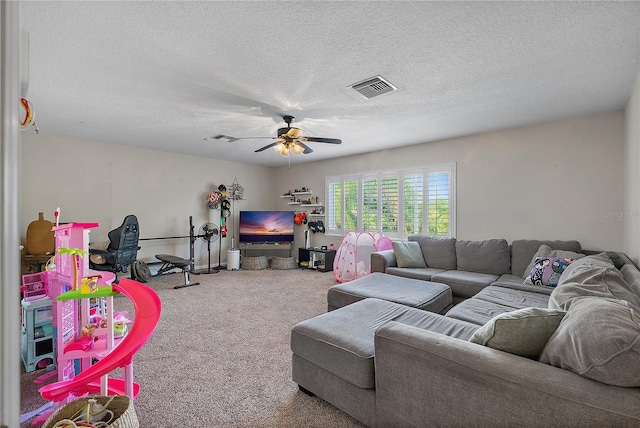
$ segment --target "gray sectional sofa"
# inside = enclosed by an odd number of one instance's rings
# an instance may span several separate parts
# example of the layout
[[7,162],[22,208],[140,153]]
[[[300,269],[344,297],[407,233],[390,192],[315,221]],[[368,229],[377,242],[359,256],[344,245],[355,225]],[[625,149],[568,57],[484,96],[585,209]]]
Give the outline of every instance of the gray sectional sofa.
[[[640,427],[640,271],[624,254],[584,252],[577,241],[547,241],[517,240],[508,245],[505,240],[469,241],[413,236],[407,242],[418,242],[423,261],[415,260],[415,243],[407,254],[401,245],[372,255],[372,276],[332,287],[328,295],[329,312],[300,323],[292,328],[293,378],[303,391],[318,396],[370,426],[390,427],[447,426],[497,427],[502,426],[582,426]],[[526,283],[527,272],[537,270],[536,257],[562,260],[569,258],[573,261],[555,276],[556,287]],[[429,305],[420,298],[420,287],[439,289],[426,295]],[[443,289],[449,287],[453,306],[448,310]]]

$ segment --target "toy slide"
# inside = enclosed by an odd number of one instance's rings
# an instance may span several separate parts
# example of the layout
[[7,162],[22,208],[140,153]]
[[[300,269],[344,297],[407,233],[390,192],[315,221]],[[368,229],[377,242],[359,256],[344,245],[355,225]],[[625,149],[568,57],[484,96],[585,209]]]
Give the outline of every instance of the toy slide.
[[[113,290],[122,293],[132,301],[135,313],[134,321],[129,332],[125,336],[113,349],[110,353],[89,368],[70,380],[57,382],[44,386],[38,390],[44,399],[57,402],[63,400],[70,394],[81,396],[88,392],[95,392],[96,382],[99,386],[100,378],[117,368],[131,366],[134,354],[142,347],[153,334],[161,315],[161,302],[159,297],[151,288],[134,280],[123,278],[119,283],[113,285]],[[127,389],[137,392],[137,388],[133,386],[127,388],[120,379],[109,379],[109,388],[111,392],[123,393]]]

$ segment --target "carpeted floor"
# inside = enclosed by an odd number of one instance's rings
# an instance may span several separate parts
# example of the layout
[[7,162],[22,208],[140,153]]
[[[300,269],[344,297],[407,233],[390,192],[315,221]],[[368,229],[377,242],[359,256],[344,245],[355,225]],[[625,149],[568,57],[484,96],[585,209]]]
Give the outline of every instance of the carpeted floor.
[[[296,269],[292,270],[258,270],[222,271],[215,274],[192,276],[192,281],[200,281],[200,285],[177,290],[172,287],[182,281],[182,274],[171,274],[153,278],[148,285],[158,293],[163,303],[163,313],[155,333],[134,358],[134,378],[142,388],[134,404],[141,427],[342,427],[364,427],[359,422],[316,397],[310,397],[300,392],[291,378],[290,330],[296,323],[326,311],[326,291],[335,281],[332,273]],[[22,375],[22,413],[32,411],[45,403],[37,392],[38,385],[33,383],[43,370]],[[126,297],[115,297],[115,309],[132,311],[132,307]],[[26,421],[21,427],[31,426]]]

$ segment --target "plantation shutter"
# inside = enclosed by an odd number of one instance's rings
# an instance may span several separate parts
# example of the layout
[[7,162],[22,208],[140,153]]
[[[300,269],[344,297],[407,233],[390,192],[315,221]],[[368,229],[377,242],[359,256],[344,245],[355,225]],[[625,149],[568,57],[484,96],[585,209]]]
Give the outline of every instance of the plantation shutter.
[[403,180],[404,204],[404,230],[407,236],[414,234],[422,234],[423,228],[424,175],[422,174],[413,174],[405,176]]
[[345,180],[344,185],[344,227],[343,231],[353,231],[358,230],[358,207],[359,203],[358,196],[358,180]]
[[374,178],[363,180],[363,198],[362,207],[363,211],[362,216],[362,231],[378,231],[378,180]]
[[359,231],[378,232],[393,239],[403,239],[415,234],[455,237],[456,219],[456,164],[452,163],[397,171],[391,171],[356,175],[327,177],[325,181],[327,194],[326,214],[328,226],[327,233],[342,235],[350,231]]
[[383,234],[387,234],[397,236],[398,230],[398,215],[399,209],[398,180],[397,176],[382,178],[380,187],[381,199],[381,230]]
[[440,171],[436,172],[432,172],[428,174],[428,235],[449,236],[449,210],[450,206],[449,193],[449,177],[450,175],[448,171]]
[[342,233],[342,218],[343,214],[342,205],[343,207],[342,198],[342,184],[340,180],[327,180],[327,208],[326,206],[327,223],[326,228],[329,233]]

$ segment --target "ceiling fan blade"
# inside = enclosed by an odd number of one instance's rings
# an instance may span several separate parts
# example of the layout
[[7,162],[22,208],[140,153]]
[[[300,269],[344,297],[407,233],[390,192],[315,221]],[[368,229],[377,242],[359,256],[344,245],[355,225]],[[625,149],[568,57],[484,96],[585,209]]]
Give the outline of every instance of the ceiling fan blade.
[[265,136],[261,137],[233,137],[225,135],[220,134],[215,136],[204,138],[203,140],[207,141],[223,139],[227,139],[229,143],[230,142],[234,142],[239,140],[254,139],[276,139],[276,137],[269,137]]
[[335,144],[341,144],[343,140],[337,139],[328,138],[314,137],[302,137],[299,139],[303,141],[314,142],[324,143]]
[[233,142],[238,140],[238,138],[233,137],[221,134],[217,135],[204,138],[202,139],[205,141],[210,141],[215,139],[216,140],[223,139],[223,138],[228,140],[229,142]]
[[296,141],[298,142],[296,144],[303,148],[304,148],[303,154],[309,154],[313,152],[313,150],[309,147],[300,141]]
[[270,144],[256,150],[255,151],[256,153],[259,152],[263,151],[276,145],[280,143],[280,141],[277,141]]

